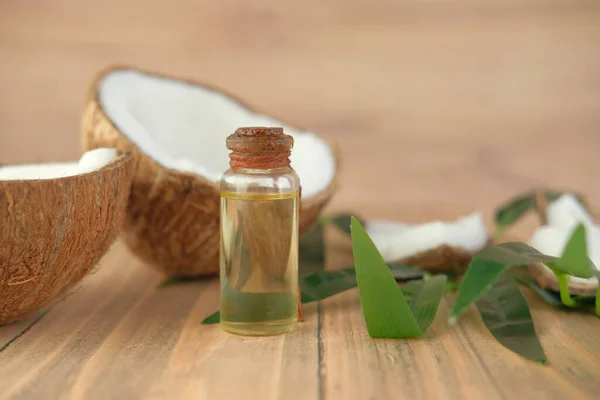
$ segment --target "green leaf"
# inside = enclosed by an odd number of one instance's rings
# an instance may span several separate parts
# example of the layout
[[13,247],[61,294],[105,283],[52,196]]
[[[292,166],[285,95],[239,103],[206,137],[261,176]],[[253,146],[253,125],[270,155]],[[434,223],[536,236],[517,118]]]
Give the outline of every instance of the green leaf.
[[300,280],[300,287],[302,295],[302,303],[309,303],[314,301],[318,301],[350,289],[355,288],[357,284],[355,272],[353,268],[346,268],[348,269],[326,271],[318,272],[305,277]]
[[422,334],[428,329],[434,319],[438,309],[441,299],[445,292],[447,279],[446,275],[437,275],[429,279],[419,282],[420,286],[412,297],[410,304],[410,308]]
[[204,276],[193,277],[195,276],[184,276],[174,275],[168,277],[162,281],[157,285],[157,288],[162,288],[176,284],[190,282],[206,280],[208,278]]
[[325,265],[325,247],[323,227],[321,224],[315,224],[300,237],[299,242],[299,275],[304,276],[319,271],[323,270]]
[[579,224],[574,231],[566,245],[561,256],[553,266],[561,272],[570,275],[583,278],[591,278],[593,274],[587,252],[586,241],[586,233],[584,224]]
[[413,280],[399,286],[405,298],[409,305],[409,307],[412,301],[412,300],[416,294],[421,288],[422,281]]
[[485,325],[497,341],[510,350],[526,358],[542,363],[546,363],[546,356],[537,336],[529,308],[525,299],[515,281],[508,275],[501,275],[493,284],[475,303]]
[[[495,214],[496,232],[500,232],[518,221],[527,212],[536,208],[536,197],[537,191],[531,191],[515,197],[498,209]],[[565,191],[545,190],[543,195],[548,202],[556,201]],[[581,204],[585,207],[585,203],[580,195],[575,195]]]
[[[302,295],[302,303],[308,303],[321,300],[348,290],[355,288],[357,285],[355,267],[345,268],[346,269],[324,271],[318,272],[305,277],[300,280],[300,287]],[[407,265],[397,264],[390,264],[388,266],[394,278],[404,280],[419,278],[423,276],[423,271],[417,269]]]
[[201,323],[202,324],[212,324],[219,323],[220,321],[220,312],[218,311],[214,313],[205,318]]
[[421,278],[425,275],[425,271],[418,268],[403,264],[388,264],[389,269],[396,280],[411,280]]
[[515,281],[531,289],[543,299],[548,304],[559,308],[571,310],[576,309],[596,315],[594,308],[594,305],[597,299],[597,296],[573,296],[572,299],[576,302],[576,307],[566,307],[561,300],[560,293],[552,290],[541,288],[534,279],[523,277],[514,277]]
[[496,229],[500,231],[516,222],[527,212],[535,208],[535,194],[533,193],[516,197],[509,203],[499,208],[496,212],[495,217]]
[[468,268],[450,313],[450,324],[455,323],[459,316],[491,286],[508,268],[518,266],[540,263],[546,264],[557,276],[564,287],[561,291],[561,298],[564,304],[570,307],[574,307],[575,303],[569,296],[563,274],[576,274],[581,277],[588,277],[592,276],[589,259],[587,255],[585,237],[585,228],[580,224],[574,231],[560,258],[546,256],[527,244],[515,242],[498,244],[484,249],[474,256]]
[[470,263],[462,283],[459,288],[457,295],[450,312],[449,321],[452,326],[458,319],[483,293],[490,288],[493,284],[511,265],[485,260],[480,260],[474,257]]
[[352,216],[351,221],[351,231],[352,245],[360,300],[368,332],[371,337],[380,338],[404,338],[421,336],[421,331],[418,324],[413,315],[410,307],[385,262],[365,230],[358,220]]
[[487,247],[473,257],[468,267],[451,310],[449,319],[451,324],[454,324],[460,316],[464,312],[487,290],[491,287],[498,278],[508,269],[513,266],[528,265],[532,263],[547,262],[555,262],[557,258],[544,255],[535,249],[523,243],[513,242],[509,242]]
[[569,280],[567,275],[571,275],[584,278],[589,278],[593,276],[591,264],[587,253],[585,225],[579,224],[573,232],[566,245],[560,258],[555,263],[546,263],[556,276],[559,283],[560,295],[561,300],[564,305],[571,308],[578,308],[578,303],[571,297],[568,284]]
[[269,321],[285,319],[290,317],[290,310],[294,310],[297,305],[297,296],[288,292],[248,292],[240,290],[230,285],[226,278],[221,283],[222,287],[221,294],[221,307],[220,311],[227,315],[230,322],[244,322]]
[[523,277],[513,277],[515,281],[531,289],[537,294],[547,303],[553,306],[563,306],[562,302],[558,293],[550,290],[545,289],[539,286],[535,280],[529,278]]
[[479,260],[490,261],[509,264],[516,266],[525,265],[532,263],[536,263],[540,262],[545,263],[555,263],[559,258],[545,255],[534,248],[524,243],[518,242],[508,242],[487,247],[480,251],[476,256]]

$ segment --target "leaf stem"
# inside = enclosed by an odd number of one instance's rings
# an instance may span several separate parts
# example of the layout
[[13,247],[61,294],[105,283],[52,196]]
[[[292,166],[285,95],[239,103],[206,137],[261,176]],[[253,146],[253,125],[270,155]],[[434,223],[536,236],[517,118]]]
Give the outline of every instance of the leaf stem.
[[560,293],[560,297],[562,302],[565,306],[573,308],[577,307],[576,301],[572,299],[569,292],[568,283],[568,278],[566,274],[555,272],[557,278],[559,283]]

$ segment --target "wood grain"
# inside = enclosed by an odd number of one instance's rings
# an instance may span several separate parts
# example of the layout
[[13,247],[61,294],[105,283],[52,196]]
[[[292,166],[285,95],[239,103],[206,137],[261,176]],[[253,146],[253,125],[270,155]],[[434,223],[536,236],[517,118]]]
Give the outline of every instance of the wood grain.
[[[600,209],[597,156],[600,140],[600,3],[592,0],[446,0],[406,1],[308,0],[303,2],[179,1],[0,1],[0,163],[75,159],[80,155],[79,130],[87,86],[97,70],[113,63],[126,63],[205,81],[227,90],[293,124],[306,127],[341,144],[343,167],[340,189],[329,210],[352,210],[367,218],[376,217],[414,222],[453,217],[480,209],[489,224],[495,207],[512,195],[539,185],[583,191],[594,208]],[[600,321],[592,316],[556,311],[525,290],[549,363],[545,367],[522,359],[498,345],[472,310],[454,328],[445,323],[452,296],[447,296],[430,331],[422,340],[373,340],[367,336],[356,290],[306,307],[306,320],[294,334],[269,338],[240,338],[221,333],[217,326],[200,325],[201,320],[218,306],[218,285],[214,279],[157,289],[162,276],[135,258],[118,241],[91,276],[87,277],[68,298],[20,323],[0,327],[0,398],[15,399],[214,399],[425,399],[600,398]],[[347,241],[329,232],[327,268],[351,265]],[[525,239],[536,221],[532,216],[506,234]]]

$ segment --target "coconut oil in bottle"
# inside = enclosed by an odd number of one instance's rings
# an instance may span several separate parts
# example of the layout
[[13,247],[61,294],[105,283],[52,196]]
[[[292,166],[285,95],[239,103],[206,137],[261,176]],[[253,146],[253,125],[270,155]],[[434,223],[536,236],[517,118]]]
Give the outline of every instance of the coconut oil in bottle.
[[284,134],[282,128],[240,128],[227,139],[227,146],[230,151],[230,169],[224,173],[221,182],[221,219],[220,274],[221,291],[220,304],[220,324],[224,330],[235,334],[257,336],[285,333],[295,329],[298,317],[298,238],[299,182],[297,175],[290,166],[289,157],[293,142],[291,136]]

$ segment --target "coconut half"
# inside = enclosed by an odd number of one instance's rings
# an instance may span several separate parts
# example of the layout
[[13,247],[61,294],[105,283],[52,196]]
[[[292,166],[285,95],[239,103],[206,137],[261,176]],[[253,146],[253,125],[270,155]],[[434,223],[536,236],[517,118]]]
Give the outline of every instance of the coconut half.
[[[548,205],[546,211],[547,225],[538,226],[527,243],[544,254],[556,257],[560,257],[575,228],[579,223],[583,223],[586,228],[586,245],[589,257],[592,261],[594,269],[600,267],[600,227],[595,224],[591,216],[572,194],[567,193]],[[591,296],[595,295],[598,285],[598,277],[587,278],[568,276],[570,293],[576,295]],[[559,283],[552,271],[545,264],[535,264],[530,266],[530,271],[541,287],[553,290],[559,291]]]
[[224,139],[240,126],[279,126],[294,138],[291,162],[300,179],[302,190],[300,231],[304,232],[315,220],[334,194],[340,168],[337,147],[314,133],[292,127],[215,88],[196,82],[128,67],[116,66],[100,72],[92,84],[82,123],[83,147],[87,150],[99,147],[114,147],[122,151],[131,151],[136,157],[136,170],[132,185],[132,192],[123,235],[130,249],[146,262],[167,273],[189,276],[212,275],[219,271],[219,181],[222,173],[228,169],[229,158]]
[[0,271],[0,324],[5,324],[19,319],[46,306],[73,286],[95,266],[116,238],[124,220],[133,172],[132,156],[117,154],[116,149],[98,149],[84,154],[79,162],[12,166],[0,167]]
[[381,220],[373,220],[366,223],[365,228],[384,259],[388,263],[401,263],[416,266],[434,273],[461,272],[465,270],[474,254],[483,249],[490,242],[489,234],[485,226],[481,213],[473,213],[451,221],[435,221],[419,224],[407,224]]

